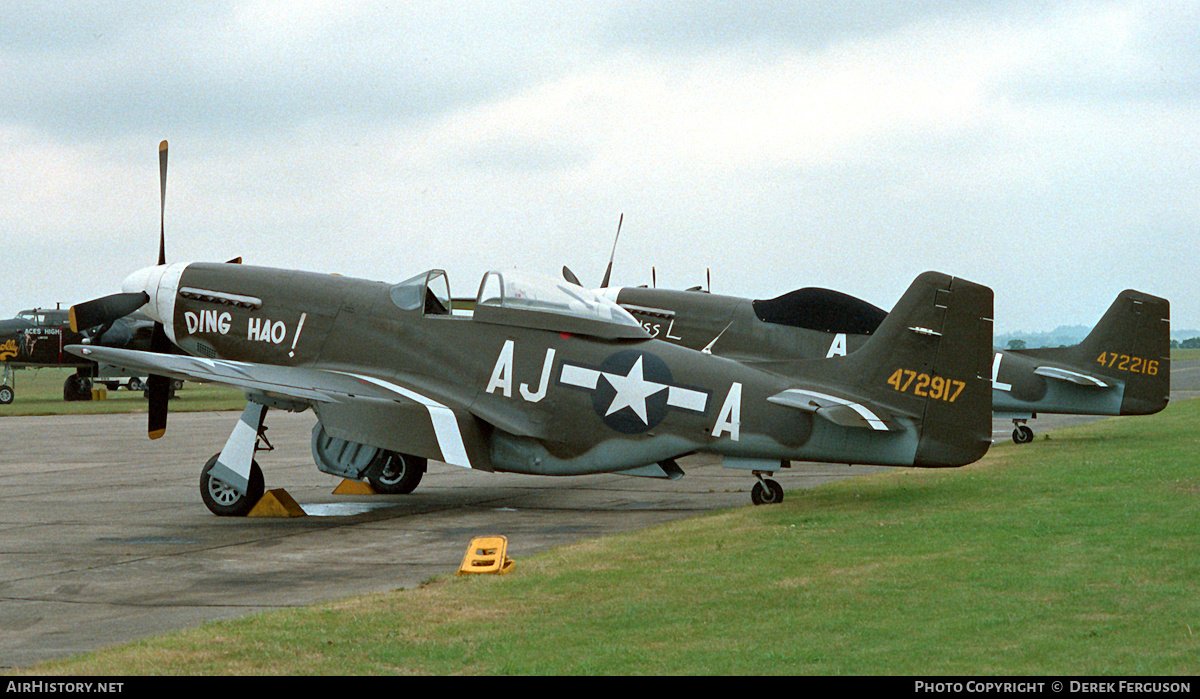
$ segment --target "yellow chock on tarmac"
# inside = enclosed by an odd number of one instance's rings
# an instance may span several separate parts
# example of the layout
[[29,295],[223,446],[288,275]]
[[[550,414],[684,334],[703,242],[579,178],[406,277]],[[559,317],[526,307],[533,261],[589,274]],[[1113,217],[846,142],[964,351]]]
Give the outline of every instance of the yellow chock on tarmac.
[[107,389],[104,387],[100,387],[96,388],[92,388],[91,393],[92,400],[103,400],[107,399]]
[[253,517],[298,517],[307,515],[299,505],[283,488],[267,491],[246,516]]
[[333,494],[346,495],[372,495],[377,494],[368,482],[358,481],[347,479],[343,479],[341,483],[334,489]]
[[512,571],[515,566],[514,562],[506,556],[507,541],[505,536],[491,536],[487,537],[478,537],[472,540],[465,555],[457,575],[490,573],[495,574],[506,574]]

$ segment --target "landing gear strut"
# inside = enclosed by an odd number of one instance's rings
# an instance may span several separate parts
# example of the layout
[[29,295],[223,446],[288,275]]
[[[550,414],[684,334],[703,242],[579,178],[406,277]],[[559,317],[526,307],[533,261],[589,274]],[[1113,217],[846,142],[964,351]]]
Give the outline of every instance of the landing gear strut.
[[261,469],[253,457],[256,452],[274,450],[266,438],[264,421],[267,407],[252,401],[248,403],[221,452],[210,458],[201,471],[200,486],[202,500],[211,512],[219,516],[245,516],[262,497],[265,490],[264,479]]

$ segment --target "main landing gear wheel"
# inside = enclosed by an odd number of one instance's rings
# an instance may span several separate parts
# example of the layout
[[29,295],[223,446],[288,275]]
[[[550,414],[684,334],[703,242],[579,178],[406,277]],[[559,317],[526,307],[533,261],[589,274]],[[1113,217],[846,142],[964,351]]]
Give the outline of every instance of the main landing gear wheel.
[[14,389],[10,386],[5,385],[0,387],[0,404],[7,405],[13,402],[15,395]]
[[762,479],[753,486],[751,493],[751,497],[753,504],[757,505],[770,504],[776,504],[782,502],[784,495],[784,491],[779,483],[771,479]]
[[366,475],[372,487],[376,492],[384,494],[409,494],[418,486],[427,467],[427,459],[388,451],[381,451],[368,470]]
[[1025,444],[1033,441],[1034,435],[1033,430],[1029,427],[1025,425],[1021,425],[1014,429],[1012,436],[1013,441],[1018,444]]
[[266,490],[263,474],[257,462],[252,461],[247,494],[239,493],[224,481],[210,475],[211,469],[216,465],[219,454],[210,458],[202,470],[200,478],[200,490],[203,501],[211,512],[219,516],[245,516],[261,498]]
[[92,383],[90,378],[77,374],[71,374],[64,382],[64,386],[63,395],[64,401],[82,401],[91,399]]

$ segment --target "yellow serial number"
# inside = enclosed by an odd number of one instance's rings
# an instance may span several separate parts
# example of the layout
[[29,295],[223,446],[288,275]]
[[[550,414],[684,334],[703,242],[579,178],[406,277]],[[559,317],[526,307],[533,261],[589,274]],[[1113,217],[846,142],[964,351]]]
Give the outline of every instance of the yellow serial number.
[[1149,375],[1157,375],[1159,367],[1159,361],[1146,359],[1139,357],[1116,353],[1103,352],[1096,360],[1099,364],[1108,368],[1114,368],[1119,371],[1124,371]]
[[886,382],[898,392],[910,392],[917,396],[937,400],[943,400],[949,402],[954,402],[966,386],[966,382],[926,374],[904,369],[897,369]]

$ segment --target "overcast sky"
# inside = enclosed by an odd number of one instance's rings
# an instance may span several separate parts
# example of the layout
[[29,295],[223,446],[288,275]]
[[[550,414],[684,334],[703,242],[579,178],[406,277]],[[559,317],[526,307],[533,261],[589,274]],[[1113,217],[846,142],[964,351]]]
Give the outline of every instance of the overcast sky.
[[879,1],[777,2],[634,0],[619,2],[285,2],[8,3],[0,17],[0,233],[4,246],[0,315],[113,293],[128,272],[156,261],[159,220],[157,143],[170,140],[166,223],[168,260],[243,261],[397,282],[433,266],[448,270],[454,295],[473,296],[485,270],[513,267],[556,275],[565,263],[587,284],[599,285],[623,213],[613,284],[650,284],[679,288],[705,283],[707,269],[713,292],[765,299],[805,285],[832,287],[890,309],[917,273],[933,268],[994,288],[997,333],[1094,324],[1121,289],[1133,288],[1169,298],[1175,328],[1200,328],[1200,4],[1189,1]]

